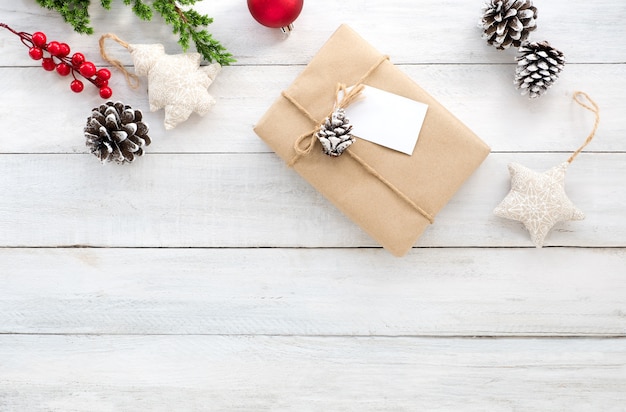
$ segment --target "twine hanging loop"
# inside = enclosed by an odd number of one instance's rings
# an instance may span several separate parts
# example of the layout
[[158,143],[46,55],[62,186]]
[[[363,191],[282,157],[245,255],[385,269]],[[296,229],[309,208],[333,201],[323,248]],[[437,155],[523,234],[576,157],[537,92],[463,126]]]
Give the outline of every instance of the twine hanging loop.
[[129,72],[121,62],[108,56],[106,52],[105,46],[105,42],[108,38],[113,40],[125,48],[130,49],[131,45],[121,39],[116,35],[112,33],[106,33],[100,37],[99,41],[100,53],[102,58],[110,64],[119,70],[124,76],[128,85],[133,89],[137,89],[140,84],[139,77],[134,74]]
[[[573,100],[581,106],[586,109],[594,113],[595,117],[594,125],[592,130],[584,142],[569,158],[567,162],[571,164],[572,162],[585,147],[591,142],[594,137],[599,125],[600,117],[600,113],[598,105],[585,93],[581,91],[576,91],[573,96]],[[581,97],[585,99],[587,103],[582,100]]]

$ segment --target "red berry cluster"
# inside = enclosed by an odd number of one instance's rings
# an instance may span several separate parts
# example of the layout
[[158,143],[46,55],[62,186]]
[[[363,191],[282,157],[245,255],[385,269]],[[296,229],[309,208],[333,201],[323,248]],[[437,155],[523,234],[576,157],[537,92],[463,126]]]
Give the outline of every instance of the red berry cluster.
[[[84,86],[83,82],[75,77],[77,72],[88,81],[99,88],[99,93],[102,98],[107,99],[112,96],[112,90],[108,85],[108,81],[111,76],[111,72],[105,68],[97,69],[95,65],[90,61],[86,61],[85,56],[81,53],[75,53],[70,57],[70,47],[65,43],[60,43],[56,41],[52,41],[48,42],[45,34],[41,32],[36,32],[32,34],[21,32],[16,32],[4,23],[0,23],[0,27],[4,27],[20,37],[22,41],[29,49],[29,54],[32,59],[37,60],[42,60],[42,67],[48,71],[55,71],[62,76],[68,76],[70,73],[74,79],[70,84],[71,90],[77,93],[83,92]],[[45,57],[44,51],[48,53],[49,57]]]

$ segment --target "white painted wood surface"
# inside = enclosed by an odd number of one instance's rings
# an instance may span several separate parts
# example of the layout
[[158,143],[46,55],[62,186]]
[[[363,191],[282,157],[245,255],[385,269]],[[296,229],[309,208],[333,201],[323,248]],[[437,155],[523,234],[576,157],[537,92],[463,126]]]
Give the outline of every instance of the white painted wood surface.
[[[210,90],[219,102],[212,112],[164,132],[161,112],[148,113],[145,87],[131,91],[114,72],[114,97],[145,111],[153,140],[147,155],[130,166],[100,165],[85,149],[81,130],[90,109],[101,101],[90,90],[78,96],[69,91],[67,81],[38,67],[18,38],[3,30],[0,37],[0,411],[222,411],[539,410],[626,411],[626,115],[626,4],[620,0],[535,0],[540,15],[534,40],[547,39],[567,55],[565,72],[546,96],[531,102],[512,87],[514,51],[500,52],[486,45],[477,30],[481,1],[308,0],[289,39],[254,22],[243,1],[205,0],[196,7],[216,19],[210,30],[239,60],[223,70]],[[251,127],[341,22],[349,24],[466,123],[492,147],[493,152],[406,256],[396,259],[381,249],[284,164],[254,134]],[[521,224],[494,217],[491,212],[510,188],[506,163],[516,161],[541,171],[561,162],[584,140],[593,123],[592,115],[570,101],[574,90],[586,90],[601,106],[602,120],[596,138],[569,168],[566,189],[573,202],[587,214],[585,221],[561,223],[549,235],[546,249],[534,250]],[[93,2],[94,37],[77,35],[56,15],[27,0],[0,3],[0,20],[23,32],[41,30],[99,63],[96,36],[111,31],[130,43],[163,43],[171,54],[180,51],[173,36],[161,21],[139,22],[120,1],[106,14]],[[110,52],[130,65],[126,51],[111,44]]]

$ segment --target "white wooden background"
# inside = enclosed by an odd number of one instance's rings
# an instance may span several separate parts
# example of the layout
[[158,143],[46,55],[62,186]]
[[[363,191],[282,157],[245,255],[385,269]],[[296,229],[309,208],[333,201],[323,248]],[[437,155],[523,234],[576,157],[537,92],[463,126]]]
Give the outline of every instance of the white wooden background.
[[[145,87],[131,91],[117,73],[111,82],[115,98],[145,111],[153,141],[147,155],[130,165],[101,165],[86,149],[81,131],[90,110],[101,102],[89,84],[82,96],[69,92],[68,80],[42,70],[15,36],[3,29],[0,35],[0,411],[295,411],[538,410],[626,411],[626,3],[621,0],[537,0],[538,26],[531,39],[548,40],[567,55],[567,66],[550,93],[533,102],[519,95],[512,85],[514,51],[497,51],[482,40],[477,26],[482,2],[462,0],[308,0],[289,39],[254,22],[243,0],[204,0],[195,8],[216,18],[210,30],[239,61],[224,69],[210,90],[219,103],[211,113],[164,132],[161,112],[149,113]],[[341,23],[351,26],[459,117],[492,147],[493,152],[406,256],[396,259],[375,244],[275,156],[251,130],[256,121]],[[535,250],[520,223],[494,217],[491,212],[509,190],[508,162],[515,161],[541,171],[562,162],[585,139],[594,117],[571,101],[574,90],[587,91],[601,107],[602,120],[596,138],[569,168],[566,189],[572,201],[588,215],[585,221],[559,224],[549,235],[546,248]],[[56,13],[43,10],[32,0],[14,0],[0,4],[0,21],[27,32],[42,31],[102,65],[96,46],[99,35],[111,31],[130,43],[164,43],[169,53],[180,52],[175,39],[162,21],[140,22],[118,0],[110,13],[91,3],[95,36],[75,35]],[[109,52],[131,66],[127,51],[110,43]]]

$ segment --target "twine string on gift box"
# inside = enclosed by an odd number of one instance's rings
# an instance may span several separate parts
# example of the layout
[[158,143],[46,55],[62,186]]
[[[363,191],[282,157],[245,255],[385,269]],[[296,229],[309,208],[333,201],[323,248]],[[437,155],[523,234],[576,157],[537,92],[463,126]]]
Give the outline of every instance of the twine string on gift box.
[[125,48],[128,49],[130,48],[130,44],[126,42],[121,39],[116,35],[112,33],[106,33],[100,37],[99,41],[100,53],[103,59],[118,69],[125,76],[127,83],[131,88],[136,89],[139,87],[140,82],[138,76],[129,72],[119,60],[113,59],[108,56],[105,50],[105,43],[106,39],[112,39]]
[[[595,120],[593,128],[583,144],[570,156],[567,162],[571,164],[576,157],[591,141],[595,135],[599,125],[600,118],[598,105],[585,93],[581,91],[578,91],[574,93],[573,99],[581,106],[594,113],[595,115]],[[588,105],[580,99],[580,96],[584,97],[589,103]]]
[[[295,155],[288,164],[291,168],[303,157],[309,155],[312,151],[316,141],[316,133],[322,127],[323,123],[319,121],[305,108],[296,100],[284,91],[281,94],[303,114],[317,126],[314,129],[299,136],[294,143],[294,147]],[[385,61],[389,59],[389,56],[384,55],[358,80],[352,89],[348,91],[345,84],[338,83],[335,92],[335,103],[330,113],[332,114],[335,110],[347,107],[361,97],[361,93],[364,88],[364,81]],[[434,217],[418,205],[391,182],[383,176],[363,159],[351,150],[347,149],[343,152],[346,153],[366,170],[371,175],[376,178],[386,186],[401,199],[429,221],[431,225],[434,221]],[[338,96],[342,96],[341,100]]]

